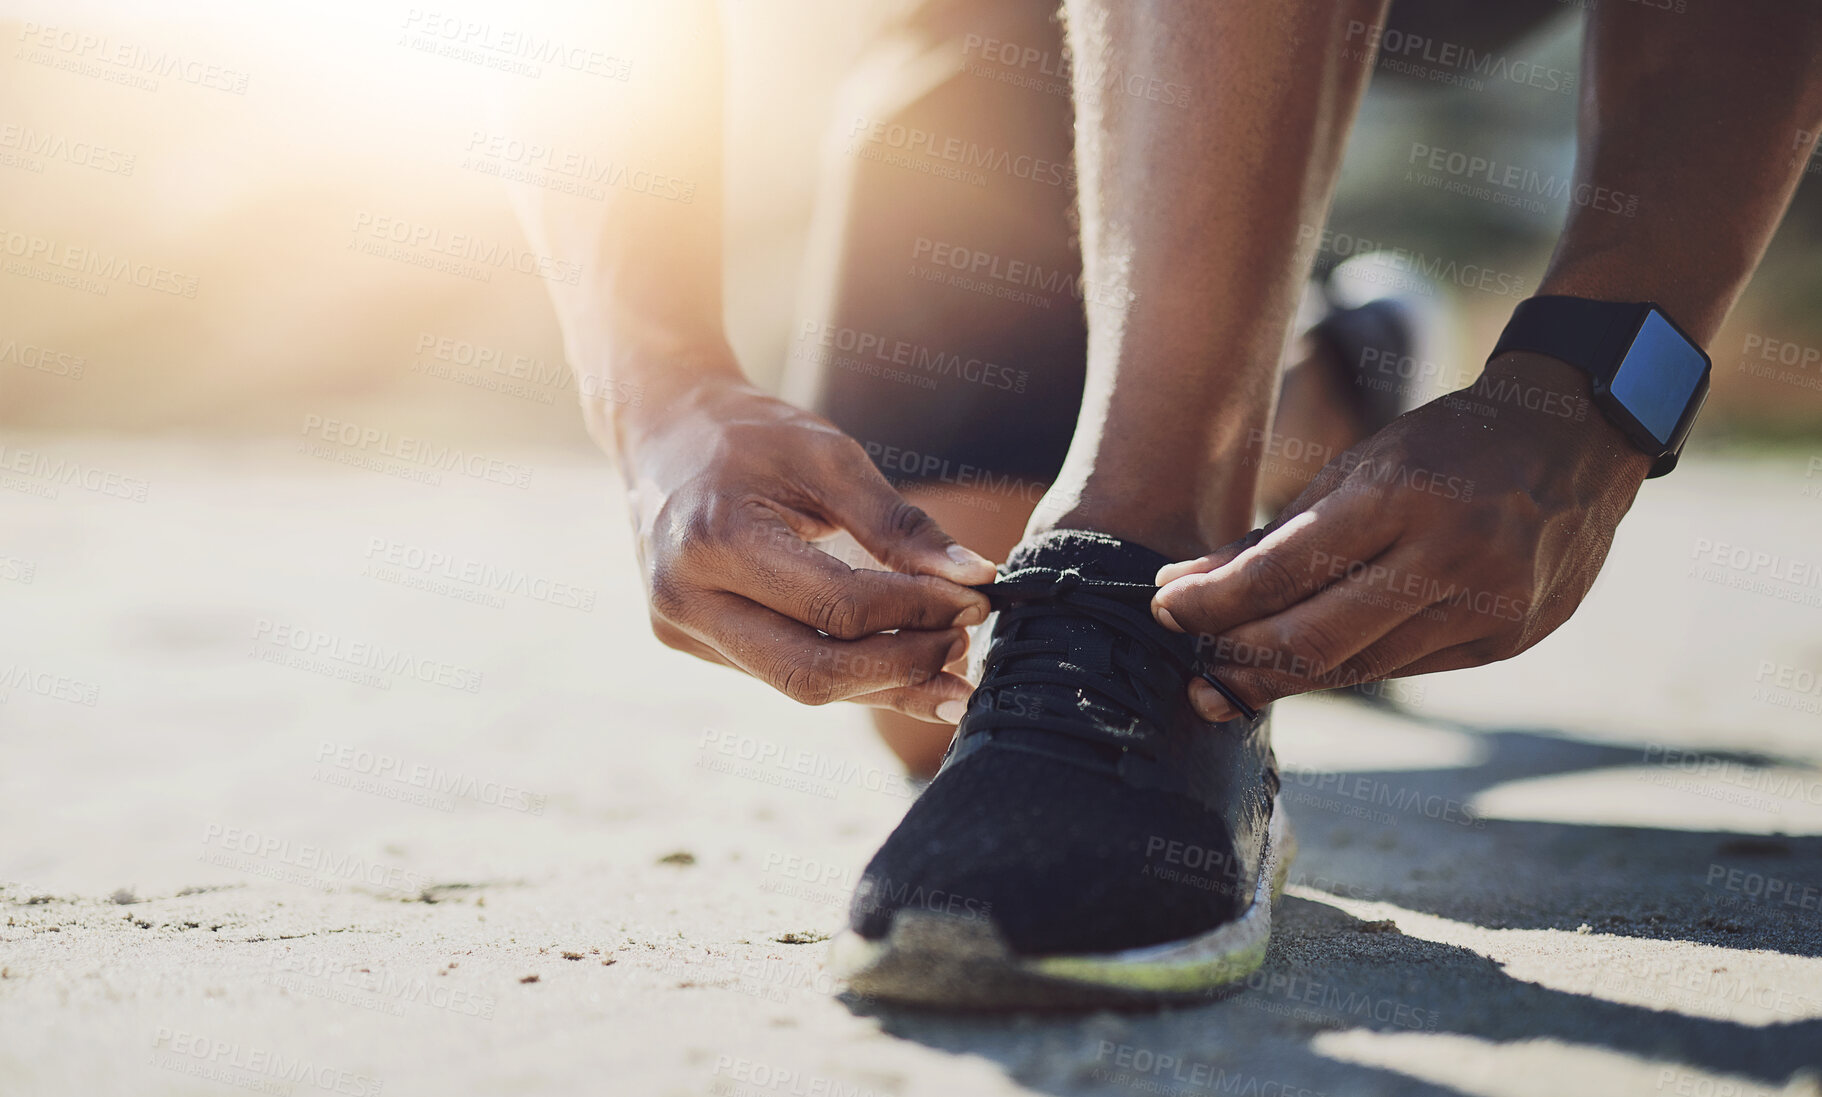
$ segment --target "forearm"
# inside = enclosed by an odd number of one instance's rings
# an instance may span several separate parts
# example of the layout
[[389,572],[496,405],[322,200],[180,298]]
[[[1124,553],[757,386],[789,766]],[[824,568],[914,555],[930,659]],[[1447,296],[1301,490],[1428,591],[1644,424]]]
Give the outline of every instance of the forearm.
[[1760,259],[1803,173],[1807,144],[1822,119],[1822,6],[1778,0],[1690,0],[1681,14],[1636,4],[1605,3],[1590,15],[1583,64],[1583,95],[1576,176],[1579,192],[1623,196],[1621,203],[1579,202],[1574,206],[1539,292],[1631,301],[1654,300],[1699,342],[1711,341]]
[[[1199,507],[1200,536],[1225,541],[1224,527],[1251,522],[1251,477],[1229,477],[1225,484],[1193,483],[1206,467],[1238,465],[1243,445],[1268,422],[1277,367],[1306,272],[1296,250],[1303,226],[1321,225],[1331,198],[1343,145],[1371,66],[1344,58],[1343,39],[1349,21],[1377,22],[1382,0],[1286,0],[1271,4],[1165,2],[1161,0],[1069,0],[1067,10],[1076,86],[1079,183],[1085,275],[1092,285],[1125,285],[1132,302],[1121,310],[1091,306],[1088,373],[1083,412],[1062,480],[1118,488],[1143,470],[1176,464]],[[1189,87],[1190,108],[1124,93],[1123,74]],[[1159,539],[1191,540],[1191,530],[1160,532]]]
[[714,0],[667,0],[628,11],[616,31],[632,60],[632,78],[601,98],[578,103],[573,94],[547,99],[536,109],[542,120],[585,112],[574,128],[590,135],[591,154],[606,183],[594,197],[543,190],[522,209],[531,234],[580,258],[583,274],[577,285],[551,287],[589,432],[607,449],[631,409],[659,407],[704,375],[739,375],[724,337],[722,309],[722,51]]
[[[1269,661],[1223,669],[1223,681],[1254,705],[1306,690],[1476,666],[1518,655],[1566,622],[1591,588],[1621,522],[1654,458],[1594,406],[1589,375],[1543,352],[1514,349],[1493,360],[1477,385],[1413,409],[1353,447],[1349,462],[1333,463],[1258,537],[1242,538],[1205,558],[1169,568],[1154,607],[1166,624],[1216,639],[1215,649],[1267,652]],[[1575,205],[1540,292],[1631,302],[1652,300],[1699,341],[1710,341],[1758,261],[1792,191],[1820,115],[1815,58],[1822,53],[1815,5],[1744,0],[1687,0],[1678,14],[1619,0],[1601,0],[1588,37]],[[1206,719],[1225,719],[1233,708],[1209,691],[1196,703]],[[1571,353],[1577,341],[1570,332],[1536,344]],[[1436,594],[1412,597],[1411,575]]]

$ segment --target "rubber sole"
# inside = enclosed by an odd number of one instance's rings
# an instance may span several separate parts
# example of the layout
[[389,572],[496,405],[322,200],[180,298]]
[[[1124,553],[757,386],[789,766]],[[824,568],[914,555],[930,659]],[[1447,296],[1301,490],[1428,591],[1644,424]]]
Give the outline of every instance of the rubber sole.
[[969,1010],[1014,1010],[1144,1008],[1208,998],[1233,989],[1263,963],[1269,941],[1272,911],[1295,855],[1295,840],[1281,804],[1275,802],[1253,900],[1244,915],[1195,938],[1109,953],[1023,957],[1014,953],[988,919],[921,910],[899,910],[885,938],[871,941],[848,929],[835,939],[827,962],[832,974],[859,996],[912,1005]]

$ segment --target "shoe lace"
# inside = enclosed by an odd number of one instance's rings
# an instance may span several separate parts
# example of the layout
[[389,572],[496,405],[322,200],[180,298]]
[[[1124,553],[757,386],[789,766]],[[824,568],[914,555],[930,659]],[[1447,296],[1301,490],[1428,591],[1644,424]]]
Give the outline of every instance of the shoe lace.
[[[969,722],[969,732],[1004,727],[1041,728],[1130,748],[1147,738],[1143,730],[1166,727],[1166,717],[1157,707],[1170,700],[1135,684],[1151,664],[1146,652],[1185,675],[1203,677],[1250,721],[1258,714],[1215,677],[1198,655],[1185,654],[1183,645],[1160,631],[1148,608],[1157,588],[1151,584],[1087,576],[1072,568],[1025,567],[979,587],[1001,617],[998,636],[988,654],[981,685],[995,694],[1021,686],[1049,685],[1096,694],[1099,701],[1129,718],[1127,734],[1111,733],[1098,722],[1039,721],[997,703]],[[1073,632],[1051,629],[1043,636],[1030,636],[1029,622],[1058,617],[1091,618],[1102,630]]]

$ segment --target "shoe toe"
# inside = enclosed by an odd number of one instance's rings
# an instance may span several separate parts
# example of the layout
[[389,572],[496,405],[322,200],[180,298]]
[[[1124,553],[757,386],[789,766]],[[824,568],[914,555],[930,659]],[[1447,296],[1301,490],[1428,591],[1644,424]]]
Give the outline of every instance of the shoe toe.
[[914,909],[990,921],[1014,952],[1029,956],[1109,952],[1180,940],[1206,932],[1244,911],[1251,890],[1223,818],[1180,796],[1128,786],[1116,777],[1039,754],[1002,750],[982,753],[937,776],[869,864],[854,898],[850,924],[863,938],[885,938],[898,911]]

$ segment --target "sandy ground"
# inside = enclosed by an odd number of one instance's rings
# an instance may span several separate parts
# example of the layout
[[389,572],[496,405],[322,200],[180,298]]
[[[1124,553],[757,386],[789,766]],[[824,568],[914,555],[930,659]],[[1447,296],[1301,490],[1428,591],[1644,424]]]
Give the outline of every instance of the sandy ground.
[[700,1094],[792,1097],[811,1094],[1669,1094],[1822,1093],[1822,693],[1822,476],[1804,478],[1804,460],[1699,464],[1647,489],[1592,597],[1572,625],[1517,663],[1401,686],[1399,713],[1323,699],[1283,704],[1276,727],[1303,850],[1265,969],[1242,994],[1203,1007],[1136,1016],[969,1018],[911,1013],[836,997],[819,965],[858,869],[906,806],[906,789],[854,710],[803,710],[749,682],[665,650],[649,637],[612,477],[597,461],[553,450],[484,453],[524,486],[446,472],[437,484],[350,465],[358,450],[9,436],[0,507],[0,1094]]

